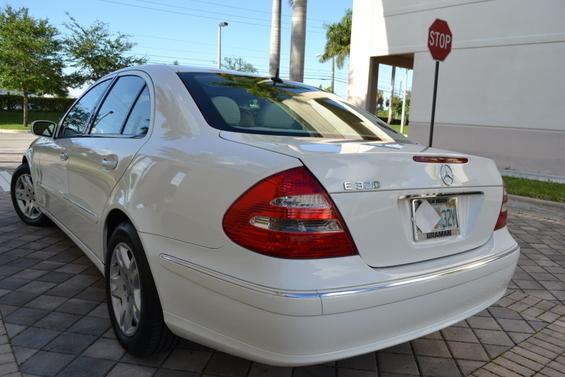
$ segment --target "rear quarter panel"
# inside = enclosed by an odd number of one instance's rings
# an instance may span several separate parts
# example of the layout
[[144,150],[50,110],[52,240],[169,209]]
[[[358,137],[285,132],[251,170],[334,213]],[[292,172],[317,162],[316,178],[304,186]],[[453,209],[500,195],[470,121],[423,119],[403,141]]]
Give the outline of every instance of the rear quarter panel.
[[158,140],[154,134],[151,141],[143,147],[134,160],[115,191],[109,209],[121,206],[132,219],[139,231],[158,235],[210,248],[219,248],[229,241],[222,228],[223,215],[232,203],[244,192],[259,180],[274,173],[300,165],[298,160],[288,157],[238,144],[223,141],[218,137],[182,137],[166,140]]
[[105,214],[116,208],[120,208],[130,217],[138,231],[162,236],[209,248],[219,248],[229,241],[222,228],[222,218],[228,207],[246,190],[261,179],[282,170],[301,165],[299,159],[220,139],[218,130],[207,125],[187,90],[174,72],[160,71],[151,74],[155,87],[155,116],[152,133],[147,143],[140,149],[115,189],[106,207]]

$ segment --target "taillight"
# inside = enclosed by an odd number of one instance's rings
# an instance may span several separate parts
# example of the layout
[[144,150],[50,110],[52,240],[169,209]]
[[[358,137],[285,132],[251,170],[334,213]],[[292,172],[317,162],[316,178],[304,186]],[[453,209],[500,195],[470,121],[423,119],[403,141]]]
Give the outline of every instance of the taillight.
[[223,228],[228,237],[236,243],[253,251],[276,257],[299,259],[350,256],[358,253],[343,219],[326,191],[311,173],[304,167],[298,167],[275,174],[262,180],[237,199],[223,217]]
[[506,226],[507,225],[507,221],[508,213],[507,208],[508,196],[505,188],[503,188],[503,196],[502,203],[500,211],[494,230],[497,230],[502,228]]

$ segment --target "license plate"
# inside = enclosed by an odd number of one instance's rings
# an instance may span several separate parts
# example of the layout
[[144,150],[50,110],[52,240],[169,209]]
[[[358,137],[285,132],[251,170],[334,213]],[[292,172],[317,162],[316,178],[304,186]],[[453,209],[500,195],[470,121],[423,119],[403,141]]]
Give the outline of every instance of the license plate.
[[432,198],[422,198],[412,199],[412,222],[414,234],[415,241],[429,240],[454,236],[460,234],[457,211],[457,197],[434,197]]

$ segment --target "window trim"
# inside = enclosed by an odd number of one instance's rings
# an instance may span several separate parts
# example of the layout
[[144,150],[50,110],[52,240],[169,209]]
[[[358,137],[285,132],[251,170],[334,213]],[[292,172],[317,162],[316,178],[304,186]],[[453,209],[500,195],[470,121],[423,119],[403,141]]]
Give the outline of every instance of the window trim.
[[[178,72],[177,75],[183,84],[185,88],[194,101],[200,113],[210,127],[221,131],[225,131],[250,134],[273,136],[306,137],[315,138],[315,135],[308,135],[302,132],[267,130],[254,130],[242,128],[235,128],[228,125],[223,119],[220,114],[215,108],[211,100],[202,88],[197,84],[192,86],[190,81],[194,80],[193,77],[198,75],[205,74],[217,75],[230,72],[221,72],[221,73],[201,71],[195,71],[193,72]],[[298,85],[292,82],[285,82],[284,85],[289,85],[309,91],[319,91],[315,88],[304,84]],[[297,114],[295,115],[302,121],[304,120]],[[268,80],[268,78],[255,77],[260,79]],[[254,77],[250,74],[241,76]],[[207,108],[213,109],[210,112]]]
[[[195,76],[202,75],[220,75],[223,73],[202,71],[190,71],[188,72],[178,72],[177,75],[196,105],[198,110],[208,126],[219,131],[225,131],[243,134],[247,134],[275,136],[315,138],[327,139],[331,137],[320,135],[319,132],[310,132],[310,134],[304,132],[280,131],[274,128],[270,130],[264,130],[240,127],[232,127],[226,123],[219,112],[214,106],[209,96],[195,78]],[[325,93],[325,98],[335,102],[341,107],[352,108],[347,111],[358,112],[363,116],[368,118],[371,123],[375,123],[376,127],[398,144],[412,144],[412,141],[393,129],[375,115],[346,101],[331,94]],[[290,82],[286,82],[282,83],[309,92],[324,92],[319,89],[305,84]],[[350,139],[346,138],[343,140],[362,140],[371,142],[390,143],[389,141],[383,140],[379,141],[360,135],[360,138]],[[299,113],[292,114],[296,121],[307,123]],[[258,76],[241,74],[241,76],[262,78]]]
[[[111,81],[108,86],[99,98],[93,110],[93,114],[97,114],[100,104],[105,97],[109,90],[113,85],[113,83],[116,79],[117,76],[112,76],[105,79],[102,79],[91,86],[78,98],[75,100],[61,119],[54,133],[53,139],[60,139],[79,138],[85,136],[85,132],[79,135],[79,134],[71,136],[62,136],[61,132],[64,127],[63,126],[64,121],[66,120],[69,114],[82,99],[97,86],[107,81]],[[87,122],[86,130],[90,128],[90,124],[94,116],[91,114]]]
[[[140,137],[143,135],[124,135],[124,131],[133,110],[137,104],[137,103],[143,92],[147,89],[149,97],[151,98],[149,89],[147,85],[147,83],[145,83],[140,90],[132,104],[122,124],[120,131],[120,135],[136,137]],[[151,107],[150,109],[150,117],[151,115]],[[143,136],[147,134],[146,132]]]
[[[116,76],[108,89],[104,94],[103,98],[97,105],[95,109],[94,115],[89,121],[88,127],[83,134],[84,137],[93,137],[116,138],[140,138],[144,137],[147,133],[143,135],[123,135],[123,131],[128,120],[132,110],[136,103],[140,95],[146,87],[149,89],[147,82],[143,77],[134,73],[126,72],[124,74]],[[123,121],[120,127],[120,133],[95,134],[91,134],[92,127],[97,116],[102,106],[106,100],[111,91],[118,82],[120,78],[127,77],[130,76],[137,77],[143,80],[144,84],[140,90],[137,94],[128,111],[126,116]],[[151,99],[150,92],[149,94]],[[151,110],[150,115],[151,117]]]

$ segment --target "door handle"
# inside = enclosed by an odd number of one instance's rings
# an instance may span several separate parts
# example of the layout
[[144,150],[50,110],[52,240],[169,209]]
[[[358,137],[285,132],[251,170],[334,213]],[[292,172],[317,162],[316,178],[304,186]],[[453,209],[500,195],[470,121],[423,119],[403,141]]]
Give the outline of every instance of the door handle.
[[113,155],[108,155],[110,156],[104,156],[100,161],[100,163],[104,169],[108,170],[112,170],[116,168],[118,163],[118,159],[117,156]]
[[61,151],[63,152],[60,152],[59,156],[60,160],[64,161],[68,160],[69,156],[69,154],[65,151]]

